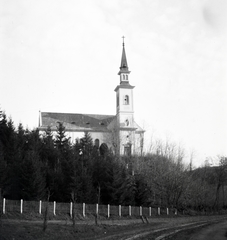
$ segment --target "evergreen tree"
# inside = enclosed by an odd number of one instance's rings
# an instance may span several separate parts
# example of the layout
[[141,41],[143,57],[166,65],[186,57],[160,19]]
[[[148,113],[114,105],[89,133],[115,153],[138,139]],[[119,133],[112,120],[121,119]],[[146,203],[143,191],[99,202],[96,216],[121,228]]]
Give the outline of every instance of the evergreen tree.
[[4,147],[6,147],[8,143],[8,121],[5,113],[1,111],[0,112],[0,140],[2,143]]
[[59,125],[57,127],[57,133],[55,143],[56,147],[60,152],[63,156],[65,152],[66,154],[68,149],[69,149],[70,145],[69,138],[66,137],[65,128],[63,124],[64,123],[59,122]]
[[72,176],[72,185],[78,184],[77,185],[77,187],[74,187],[74,193],[76,190],[76,197],[78,202],[82,202],[85,201],[89,203],[97,203],[96,192],[93,186],[92,177],[93,168],[92,170],[93,163],[93,159],[98,155],[97,147],[96,149],[94,145],[93,147],[93,142],[91,137],[89,133],[85,133],[83,138],[79,140],[77,140],[75,144],[73,149],[74,163],[75,170]]
[[140,174],[136,174],[135,176],[136,190],[135,199],[135,203],[137,206],[148,205],[150,204],[150,197],[151,193],[146,182],[145,178]]
[[[50,200],[61,201],[69,201],[70,197],[70,191],[69,187],[70,181],[70,175],[72,158],[73,158],[71,145],[68,138],[66,137],[65,128],[60,122],[57,128],[57,133],[56,138],[53,142],[53,138],[50,127],[48,128],[43,139],[44,146],[42,152],[42,158],[47,160],[46,166],[48,166],[47,171],[47,186],[51,193]],[[50,149],[51,149],[51,153],[48,153]],[[53,144],[54,141],[54,146]]]
[[134,176],[127,173],[126,174],[123,183],[120,188],[119,190],[121,194],[120,197],[119,202],[120,200],[120,204],[125,205],[136,205],[136,201],[135,198],[137,190],[136,185],[135,178]]
[[3,145],[1,141],[0,142],[0,196],[2,192],[2,195],[4,195],[3,188],[4,190],[4,184],[6,180],[6,172],[7,166],[6,162],[4,158],[3,149]]
[[3,144],[4,148],[4,158],[6,162],[7,167],[6,168],[6,174],[4,186],[4,192],[5,196],[12,199],[16,199],[20,198],[20,163],[21,161],[20,156],[17,155],[18,151],[17,144],[17,136],[12,119],[9,119],[9,121],[7,121],[7,126],[5,127]]
[[98,156],[95,157],[97,158],[93,158],[92,175],[92,180],[95,191],[96,190],[98,202],[102,204],[107,204],[111,202],[112,193],[113,173],[113,167],[112,162],[110,157]]
[[93,152],[94,147],[93,145],[93,141],[89,132],[85,132],[84,135],[84,137],[80,139],[80,155],[84,157],[83,158],[85,165],[89,163],[89,158],[90,160]]
[[56,171],[57,169],[57,150],[55,147],[55,143],[54,141],[52,132],[50,127],[48,126],[46,131],[45,132],[42,136],[42,147],[40,155],[41,155],[41,159],[44,164],[47,168],[47,170]]
[[123,191],[122,187],[124,183],[126,176],[126,170],[123,166],[123,165],[119,163],[119,160],[115,160],[114,165],[115,165],[113,169],[113,176],[112,193],[112,200],[111,204],[117,205],[121,204],[122,200],[121,202],[122,189]]
[[39,158],[38,154],[33,150],[28,150],[26,153],[25,157],[23,160],[21,167],[21,177],[20,181],[21,185],[21,197],[26,200],[39,200],[44,199],[45,193],[45,186],[46,184],[44,172],[42,170],[42,163]]

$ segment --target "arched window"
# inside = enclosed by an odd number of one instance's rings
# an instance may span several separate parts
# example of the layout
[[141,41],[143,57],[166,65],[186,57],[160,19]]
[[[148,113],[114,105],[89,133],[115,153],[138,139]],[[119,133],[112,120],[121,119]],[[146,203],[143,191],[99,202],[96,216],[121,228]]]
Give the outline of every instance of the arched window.
[[124,105],[129,105],[129,97],[130,96],[126,95],[124,97]]
[[99,140],[100,139],[95,139],[95,145],[98,149],[99,147],[99,143],[100,145]]
[[127,81],[128,79],[128,75],[125,75],[126,79]]
[[99,149],[101,157],[102,156],[103,156],[107,155],[109,151],[108,147],[106,143],[102,143]]
[[124,146],[124,155],[127,156],[131,156],[131,144],[130,143],[125,145]]

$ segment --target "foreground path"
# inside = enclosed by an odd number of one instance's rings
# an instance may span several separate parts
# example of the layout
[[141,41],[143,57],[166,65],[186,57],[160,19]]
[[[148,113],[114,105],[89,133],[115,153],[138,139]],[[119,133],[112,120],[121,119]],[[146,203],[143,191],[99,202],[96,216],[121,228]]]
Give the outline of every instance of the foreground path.
[[[77,240],[160,240],[167,239],[180,240],[218,240],[227,239],[224,237],[227,230],[227,220],[226,216],[196,216],[198,217],[150,218],[148,223],[144,224],[141,219],[133,219],[99,220],[99,225],[94,225],[94,220],[82,221],[77,221],[75,227],[72,227],[72,222],[63,220],[54,220],[48,221],[48,226],[45,232],[43,232],[43,221],[39,220],[5,219],[0,219],[0,240],[13,240],[11,239],[20,240],[60,240],[64,239],[71,240],[79,239]],[[193,230],[195,226],[200,227],[199,229]]]
[[191,240],[227,240],[227,221],[212,225],[203,229],[197,233],[193,235],[190,239]]

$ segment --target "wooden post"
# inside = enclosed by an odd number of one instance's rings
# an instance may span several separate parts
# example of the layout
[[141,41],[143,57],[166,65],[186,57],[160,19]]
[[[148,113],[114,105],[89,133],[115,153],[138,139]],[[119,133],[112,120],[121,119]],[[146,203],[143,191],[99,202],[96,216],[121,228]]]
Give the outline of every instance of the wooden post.
[[151,216],[151,207],[149,207],[149,216]]
[[96,204],[96,215],[98,215],[99,211],[99,204]]
[[86,206],[84,202],[83,205],[83,217],[87,216],[86,215],[85,210]]
[[73,204],[74,203],[70,202],[70,215],[71,219],[73,217],[72,214]]
[[167,208],[167,215],[169,215],[169,208]]
[[119,217],[121,217],[121,205],[119,205]]
[[129,216],[131,216],[131,205],[129,205]]
[[110,215],[110,205],[108,203],[108,207],[107,205],[108,209],[106,210],[108,211],[107,216],[109,219]]
[[160,215],[160,207],[158,207],[158,215]]
[[56,201],[54,201],[53,214],[56,215]]
[[95,220],[95,224],[98,225],[98,216],[99,212],[98,214],[99,210],[99,204],[97,202],[96,207],[96,211]]
[[42,208],[42,201],[40,199],[39,204],[39,214],[41,214]]
[[140,216],[142,216],[142,206],[140,206]]
[[5,214],[5,212],[6,200],[7,199],[3,198],[3,214]]
[[23,211],[23,199],[21,199],[20,212],[22,215]]

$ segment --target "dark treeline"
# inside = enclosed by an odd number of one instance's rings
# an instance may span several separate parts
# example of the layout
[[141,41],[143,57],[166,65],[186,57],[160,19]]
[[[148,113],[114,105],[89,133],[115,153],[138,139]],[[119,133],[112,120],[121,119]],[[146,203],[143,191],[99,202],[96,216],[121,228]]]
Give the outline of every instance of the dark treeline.
[[171,207],[179,209],[189,209],[199,210],[218,209],[226,207],[227,161],[226,157],[220,157],[220,165],[216,167],[205,167],[193,170],[183,165],[183,152],[173,146],[157,144],[154,152],[144,156],[122,157],[113,155],[105,143],[100,146],[93,143],[89,133],[85,133],[83,138],[73,144],[66,136],[64,125],[59,123],[56,136],[48,129],[42,134],[37,130],[28,131],[20,123],[16,130],[12,120],[7,118],[4,112],[0,112],[0,185],[2,196],[8,199],[41,200],[46,200],[62,202],[94,203],[118,205],[126,205]]

